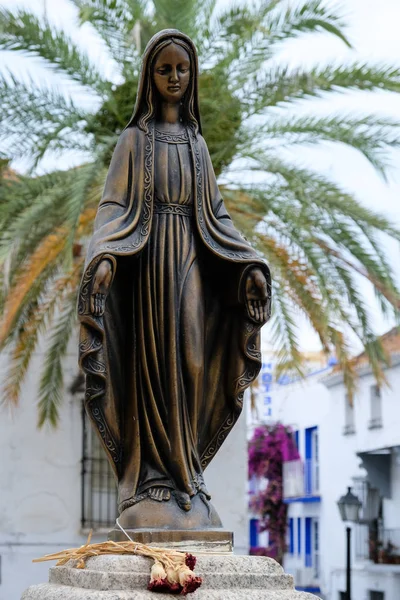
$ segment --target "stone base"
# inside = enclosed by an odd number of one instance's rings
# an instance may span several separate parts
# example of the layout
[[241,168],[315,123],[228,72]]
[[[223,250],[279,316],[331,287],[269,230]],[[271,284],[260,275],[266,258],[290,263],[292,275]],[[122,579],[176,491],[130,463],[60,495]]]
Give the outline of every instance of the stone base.
[[[32,586],[23,593],[22,600],[155,600],[163,598],[173,600],[170,594],[156,594],[147,590],[152,560],[135,556],[118,556],[108,555],[90,558],[85,569],[78,569],[67,566],[54,567],[50,569],[49,583]],[[188,595],[188,599],[199,600],[317,600],[316,596],[308,593],[294,591],[293,577],[284,574],[282,567],[274,560],[264,557],[224,555],[205,555],[197,555],[195,574],[203,576],[203,584],[196,592]]]
[[[150,529],[146,530],[142,529],[131,529],[125,530],[132,540],[146,545],[173,549],[185,552],[189,552],[195,554],[207,552],[220,554],[231,553],[233,548],[233,533],[225,530],[221,529],[193,530],[170,530]],[[116,527],[108,534],[108,539],[116,542],[127,541],[126,534]]]

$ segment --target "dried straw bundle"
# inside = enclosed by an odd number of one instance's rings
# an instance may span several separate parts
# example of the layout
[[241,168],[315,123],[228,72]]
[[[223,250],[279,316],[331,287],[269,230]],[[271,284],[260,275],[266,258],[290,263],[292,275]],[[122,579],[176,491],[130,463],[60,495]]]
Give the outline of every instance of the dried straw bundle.
[[154,563],[151,569],[150,578],[148,589],[157,592],[186,594],[194,591],[202,584],[202,579],[194,574],[193,570],[197,559],[191,554],[172,550],[147,546],[133,541],[121,542],[108,541],[91,545],[91,535],[90,533],[87,543],[81,547],[65,550],[36,559],[32,562],[39,562],[57,560],[56,566],[61,566],[71,561],[75,561],[74,567],[81,569],[85,568],[87,558],[108,554],[123,554],[144,556],[153,559]]

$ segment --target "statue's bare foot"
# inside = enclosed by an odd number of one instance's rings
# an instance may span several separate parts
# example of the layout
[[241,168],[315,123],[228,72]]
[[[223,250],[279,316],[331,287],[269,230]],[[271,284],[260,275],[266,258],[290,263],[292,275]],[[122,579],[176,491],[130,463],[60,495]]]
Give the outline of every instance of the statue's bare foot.
[[153,500],[161,502],[170,500],[171,496],[171,492],[170,489],[163,487],[153,487],[148,489],[148,497]]
[[175,498],[178,505],[182,510],[186,511],[190,511],[192,506],[189,494],[175,490],[174,495]]

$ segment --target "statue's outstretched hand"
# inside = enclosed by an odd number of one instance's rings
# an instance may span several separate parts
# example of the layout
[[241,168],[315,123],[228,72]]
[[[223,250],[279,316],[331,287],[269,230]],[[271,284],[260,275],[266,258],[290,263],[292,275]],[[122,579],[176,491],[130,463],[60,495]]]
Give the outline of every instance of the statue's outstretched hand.
[[97,268],[93,283],[92,291],[90,299],[90,309],[93,315],[97,317],[102,316],[105,310],[105,305],[107,296],[112,278],[112,263],[106,259],[100,262]]
[[267,310],[268,296],[268,285],[264,274],[261,269],[255,267],[249,271],[246,280],[245,288],[246,306],[248,313],[252,319],[259,323],[265,323],[268,318]]

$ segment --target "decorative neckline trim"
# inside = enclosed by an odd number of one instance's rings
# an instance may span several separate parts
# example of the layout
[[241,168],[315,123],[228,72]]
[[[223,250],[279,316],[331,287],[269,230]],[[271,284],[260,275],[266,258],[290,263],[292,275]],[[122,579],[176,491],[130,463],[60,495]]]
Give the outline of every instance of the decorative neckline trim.
[[188,143],[189,139],[188,134],[186,130],[181,133],[172,133],[161,131],[155,128],[155,139],[162,142],[169,143],[179,144],[180,143]]

